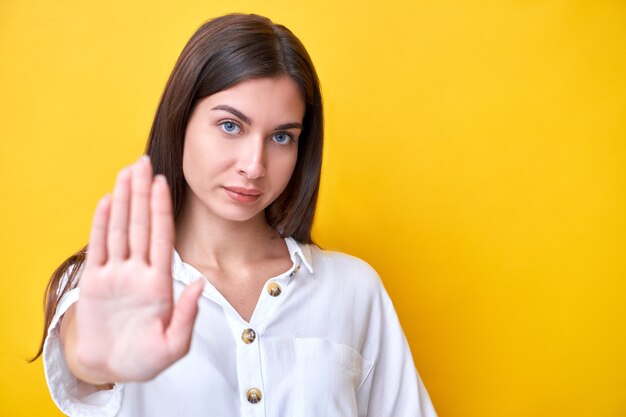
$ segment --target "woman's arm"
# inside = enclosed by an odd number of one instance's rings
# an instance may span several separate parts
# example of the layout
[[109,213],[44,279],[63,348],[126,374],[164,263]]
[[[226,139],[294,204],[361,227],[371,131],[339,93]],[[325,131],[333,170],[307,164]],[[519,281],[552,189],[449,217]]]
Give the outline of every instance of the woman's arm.
[[377,299],[374,304],[368,325],[368,332],[370,336],[366,342],[364,355],[374,361],[374,365],[359,390],[359,401],[367,411],[367,416],[378,417],[437,417],[436,413],[428,393],[416,369],[408,343],[391,300],[377,274],[375,275],[380,284]]

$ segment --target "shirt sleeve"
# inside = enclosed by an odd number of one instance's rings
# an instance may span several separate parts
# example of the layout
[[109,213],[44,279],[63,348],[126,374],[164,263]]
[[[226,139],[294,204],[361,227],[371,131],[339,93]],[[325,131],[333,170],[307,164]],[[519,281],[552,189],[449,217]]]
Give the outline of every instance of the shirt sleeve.
[[57,309],[49,327],[43,350],[43,360],[45,375],[52,399],[59,409],[68,416],[77,417],[111,417],[116,415],[121,405],[123,389],[123,384],[115,384],[112,390],[99,390],[93,385],[84,382],[76,378],[71,372],[66,362],[59,335],[60,330],[59,321],[68,308],[78,300],[79,294],[79,289],[75,288],[66,293],[59,301]]
[[376,305],[373,309],[368,334],[377,336],[366,343],[365,355],[372,357],[374,363],[361,385],[357,394],[362,405],[367,411],[366,416],[377,417],[437,417],[428,393],[415,367],[408,342],[402,329],[396,312],[388,295],[381,283],[379,296]]

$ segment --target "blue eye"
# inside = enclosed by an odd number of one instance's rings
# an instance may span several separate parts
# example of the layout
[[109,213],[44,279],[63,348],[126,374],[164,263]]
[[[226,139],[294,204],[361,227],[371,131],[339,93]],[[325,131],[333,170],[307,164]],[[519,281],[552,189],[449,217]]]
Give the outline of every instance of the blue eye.
[[239,133],[241,129],[240,128],[235,122],[231,121],[225,121],[221,123],[220,122],[221,129],[227,133],[234,134],[235,134]]
[[286,144],[290,142],[291,142],[292,138],[290,134],[284,133],[277,133],[272,136],[272,140],[277,143],[282,144]]

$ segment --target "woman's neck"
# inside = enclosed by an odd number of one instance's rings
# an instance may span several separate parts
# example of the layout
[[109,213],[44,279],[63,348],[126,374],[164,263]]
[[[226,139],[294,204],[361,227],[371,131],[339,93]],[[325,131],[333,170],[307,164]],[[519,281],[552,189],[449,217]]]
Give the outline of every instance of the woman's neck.
[[286,247],[280,235],[268,225],[263,212],[248,221],[232,221],[214,216],[198,216],[182,211],[176,220],[175,248],[185,262],[200,266],[204,265],[219,269],[229,269],[235,265],[239,266],[253,263],[259,260],[278,256],[285,253]]

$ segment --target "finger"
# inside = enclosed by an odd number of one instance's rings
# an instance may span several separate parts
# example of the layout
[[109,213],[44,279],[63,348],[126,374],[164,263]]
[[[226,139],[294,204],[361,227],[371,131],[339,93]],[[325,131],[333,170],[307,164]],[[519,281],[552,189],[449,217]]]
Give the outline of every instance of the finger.
[[151,222],[152,226],[150,248],[150,264],[154,266],[159,270],[166,272],[171,271],[171,266],[174,237],[174,229],[171,198],[165,177],[159,174],[155,178],[152,185],[151,206]]
[[202,278],[187,286],[181,295],[175,307],[172,318],[166,331],[166,339],[173,357],[179,358],[185,355],[188,351],[190,346],[193,327],[198,309],[198,300],[204,287],[205,282],[204,278]]
[[118,175],[113,194],[111,206],[111,211],[107,237],[107,244],[109,259],[126,259],[128,252],[128,219],[130,191],[130,168],[124,168]]
[[152,168],[148,156],[144,156],[132,167],[131,188],[130,223],[129,232],[130,255],[135,258],[147,261],[150,230],[150,194],[152,179]]
[[93,218],[88,247],[86,258],[86,267],[102,266],[106,262],[107,256],[106,242],[107,234],[107,228],[109,220],[110,210],[110,195],[106,194],[98,203]]

